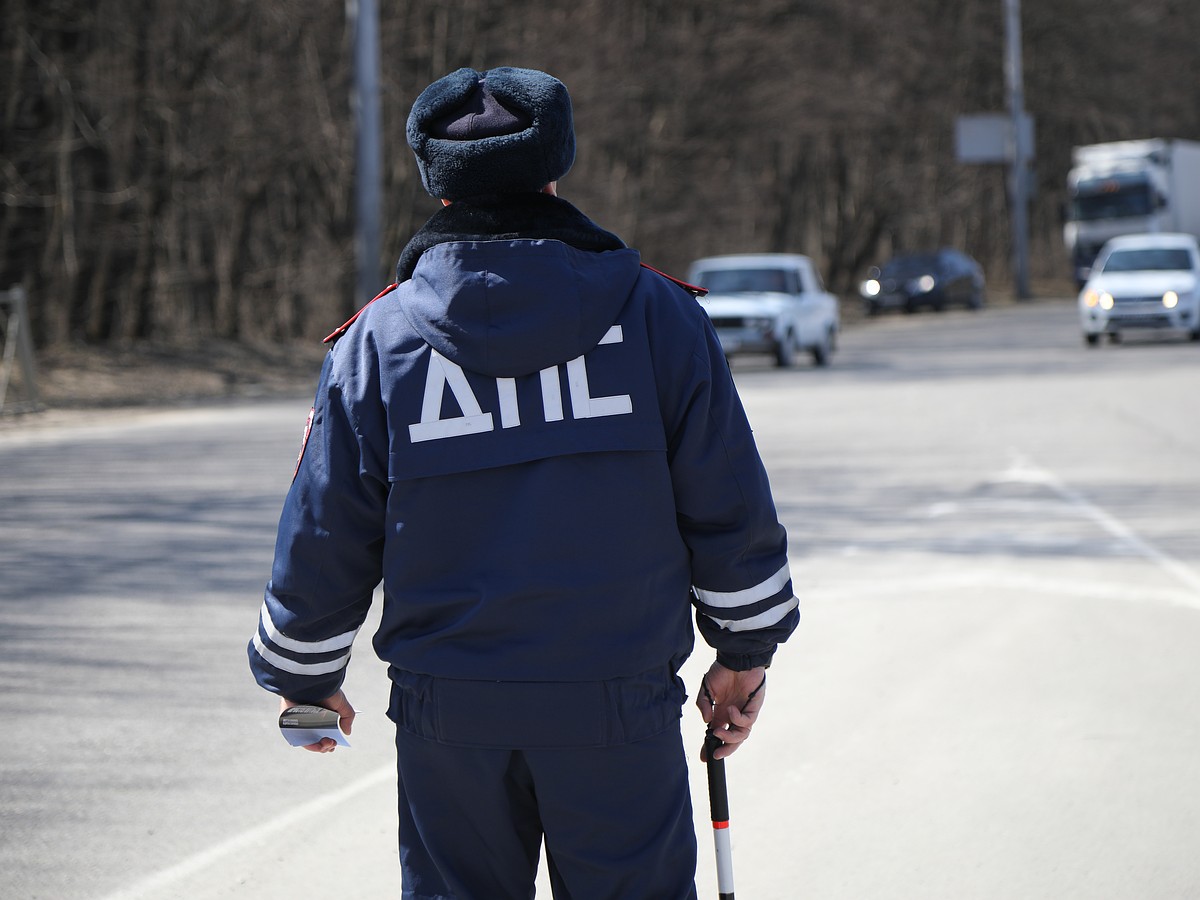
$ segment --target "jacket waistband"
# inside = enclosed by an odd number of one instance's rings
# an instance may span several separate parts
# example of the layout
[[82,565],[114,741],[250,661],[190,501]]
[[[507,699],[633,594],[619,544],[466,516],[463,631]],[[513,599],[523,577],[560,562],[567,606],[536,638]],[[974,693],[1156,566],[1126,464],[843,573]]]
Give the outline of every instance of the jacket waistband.
[[635,742],[660,733],[679,719],[686,694],[682,680],[669,667],[606,681],[564,682],[508,682],[465,680],[437,677],[389,667],[393,685],[388,715],[397,726],[421,737],[449,745],[512,749],[596,747]]

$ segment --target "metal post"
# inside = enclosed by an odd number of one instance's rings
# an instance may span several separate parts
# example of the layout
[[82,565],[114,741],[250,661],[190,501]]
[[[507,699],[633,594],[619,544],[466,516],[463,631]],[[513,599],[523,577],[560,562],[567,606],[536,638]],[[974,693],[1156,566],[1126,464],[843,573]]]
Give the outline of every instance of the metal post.
[[356,290],[356,308],[376,295],[383,285],[380,270],[381,251],[382,161],[380,114],[378,9],[376,0],[346,0],[347,21],[353,33],[354,51],[354,87],[351,98],[356,124],[356,256],[357,267]]
[[1011,127],[1012,152],[1010,156],[1009,186],[1012,235],[1013,267],[1015,292],[1018,299],[1029,299],[1030,295],[1028,264],[1028,150],[1022,128],[1025,117],[1024,106],[1020,20],[1020,0],[1006,0],[1006,59],[1005,72]]

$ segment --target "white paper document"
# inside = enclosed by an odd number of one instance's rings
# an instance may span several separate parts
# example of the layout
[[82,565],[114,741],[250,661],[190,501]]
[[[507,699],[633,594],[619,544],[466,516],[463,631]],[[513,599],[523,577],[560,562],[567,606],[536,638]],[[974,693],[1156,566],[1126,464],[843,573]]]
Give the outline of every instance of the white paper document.
[[333,739],[339,746],[350,747],[349,743],[339,726],[339,714],[332,710],[316,706],[295,706],[284,710],[279,716],[279,726],[282,734],[290,745],[300,747],[315,743],[326,737]]

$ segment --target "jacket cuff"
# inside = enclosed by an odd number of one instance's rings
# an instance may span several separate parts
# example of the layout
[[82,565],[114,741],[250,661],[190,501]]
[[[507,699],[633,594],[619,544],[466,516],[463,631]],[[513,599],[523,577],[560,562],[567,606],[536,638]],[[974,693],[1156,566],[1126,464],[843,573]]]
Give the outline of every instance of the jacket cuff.
[[728,654],[718,651],[716,655],[716,661],[721,665],[733,671],[746,671],[760,667],[766,668],[770,666],[777,646],[767,651],[750,654]]

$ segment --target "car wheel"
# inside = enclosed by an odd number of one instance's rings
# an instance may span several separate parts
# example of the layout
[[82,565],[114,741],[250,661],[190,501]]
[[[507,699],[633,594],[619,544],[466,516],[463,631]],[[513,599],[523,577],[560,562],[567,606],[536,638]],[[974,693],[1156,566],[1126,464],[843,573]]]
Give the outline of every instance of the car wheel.
[[1090,347],[1098,346],[1100,337],[1100,335],[1095,333],[1085,333],[1084,338],[1085,344]]
[[828,366],[835,344],[834,329],[831,327],[826,331],[822,340],[817,344],[810,348],[811,357],[815,366],[820,367]]
[[1189,333],[1189,337],[1191,341],[1195,342],[1200,341],[1200,328],[1193,330]]
[[983,308],[985,304],[984,294],[982,288],[976,288],[969,297],[967,306],[970,310],[977,311]]
[[1110,344],[1117,344],[1121,342],[1121,333],[1116,331],[1108,333],[1108,339]]
[[776,362],[779,367],[784,368],[788,368],[795,365],[796,355],[799,349],[794,331],[789,329],[776,349]]

